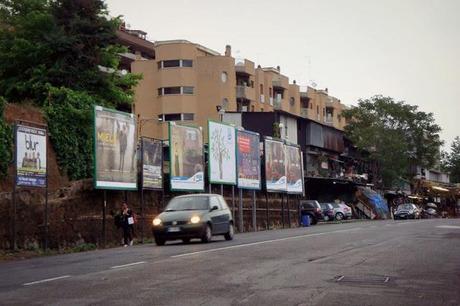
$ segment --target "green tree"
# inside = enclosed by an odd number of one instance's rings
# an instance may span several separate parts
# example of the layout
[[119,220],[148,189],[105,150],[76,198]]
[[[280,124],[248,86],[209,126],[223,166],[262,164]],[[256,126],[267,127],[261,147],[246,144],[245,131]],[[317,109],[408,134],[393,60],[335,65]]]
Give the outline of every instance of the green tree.
[[380,165],[384,187],[391,187],[401,178],[410,179],[409,168],[412,163],[427,168],[432,167],[439,158],[439,148],[442,143],[439,136],[441,129],[435,122],[433,114],[419,111],[417,106],[407,104],[402,101],[397,102],[393,98],[377,95],[368,99],[360,100],[357,106],[343,112],[343,116],[350,122],[344,130],[357,147],[370,152],[369,158],[377,161]]
[[13,135],[12,128],[7,124],[4,118],[4,109],[6,102],[3,97],[0,96],[0,177],[6,177],[9,163],[12,161],[12,157]]
[[116,44],[116,30],[121,22],[119,18],[110,18],[104,0],[0,0],[0,92],[9,102],[18,103],[29,100],[44,110],[51,133],[50,137],[57,154],[59,164],[67,173],[71,179],[90,177],[92,165],[92,114],[91,110],[94,104],[121,109],[129,109],[133,98],[133,88],[141,77],[128,73],[121,73],[117,70],[120,58],[119,54],[127,50]]
[[460,137],[457,136],[452,143],[450,152],[443,152],[442,157],[442,169],[450,174],[450,181],[454,183],[460,183]]

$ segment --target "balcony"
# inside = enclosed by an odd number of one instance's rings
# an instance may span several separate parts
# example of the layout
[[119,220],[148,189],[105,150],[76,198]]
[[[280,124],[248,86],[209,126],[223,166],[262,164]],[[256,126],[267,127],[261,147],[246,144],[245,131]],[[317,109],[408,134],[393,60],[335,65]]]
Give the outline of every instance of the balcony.
[[337,105],[333,102],[335,101],[330,97],[329,96],[327,100],[326,98],[326,107],[331,108],[333,108]]
[[236,59],[235,62],[235,69],[236,73],[240,73],[248,75],[254,75],[255,71],[254,66],[254,62],[250,61],[246,59]]
[[333,123],[333,116],[328,114],[324,117],[324,123],[329,125],[333,125],[334,121]]
[[240,99],[244,99],[252,101],[256,100],[255,99],[255,92],[254,88],[249,87],[242,85],[237,85],[236,88],[236,98]]
[[302,117],[309,118],[309,113],[310,109],[308,108],[301,108],[300,110],[300,114]]

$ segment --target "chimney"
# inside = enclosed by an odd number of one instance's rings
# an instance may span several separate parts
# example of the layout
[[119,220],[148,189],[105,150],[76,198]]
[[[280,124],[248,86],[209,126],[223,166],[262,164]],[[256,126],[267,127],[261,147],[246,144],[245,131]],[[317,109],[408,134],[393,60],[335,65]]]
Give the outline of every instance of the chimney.
[[280,73],[280,66],[278,64],[277,69]]
[[325,92],[328,93],[328,88],[325,88]]
[[260,63],[257,67],[257,68],[261,68],[261,67]]
[[230,57],[231,57],[231,45],[226,45],[225,50],[225,56]]
[[296,80],[293,80],[293,84],[296,84]]

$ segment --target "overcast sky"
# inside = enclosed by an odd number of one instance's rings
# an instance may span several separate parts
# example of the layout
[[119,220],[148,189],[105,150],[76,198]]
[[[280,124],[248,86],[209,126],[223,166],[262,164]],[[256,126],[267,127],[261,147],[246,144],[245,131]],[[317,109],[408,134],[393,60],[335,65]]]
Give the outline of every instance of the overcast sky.
[[231,44],[234,57],[247,58],[263,66],[281,66],[281,72],[300,85],[306,85],[312,80],[321,88],[328,88],[330,94],[339,98],[346,104],[353,105],[359,99],[381,94],[419,106],[421,110],[434,113],[438,124],[444,129],[441,136],[449,146],[455,136],[460,136],[460,17],[460,0],[427,1],[423,0],[361,0],[298,0],[248,0],[244,1],[196,0],[131,0],[106,0],[112,16],[123,15],[126,21],[132,28],[146,31],[150,40],[186,39],[223,53],[226,44]]

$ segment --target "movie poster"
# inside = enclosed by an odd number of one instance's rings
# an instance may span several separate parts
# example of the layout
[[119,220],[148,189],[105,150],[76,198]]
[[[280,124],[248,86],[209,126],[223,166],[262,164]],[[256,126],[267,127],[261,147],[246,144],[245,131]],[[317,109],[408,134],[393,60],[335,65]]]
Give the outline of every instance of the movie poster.
[[302,164],[301,153],[299,146],[289,145],[285,145],[286,162],[287,176],[287,192],[293,194],[302,194],[303,192]]
[[135,121],[132,114],[117,111],[96,106],[94,110],[95,132],[95,188],[100,189],[112,189],[133,190],[137,189],[136,148]]
[[161,140],[157,140],[143,137],[141,138],[143,155],[142,159],[143,163],[142,168],[142,189],[148,189],[157,190],[163,188],[163,176],[162,172],[163,154],[163,145]]
[[237,162],[238,184],[238,188],[246,189],[261,190],[261,174],[259,136],[257,133],[239,130],[237,132]]
[[181,190],[188,191],[192,190],[197,191],[204,191],[204,174],[203,141],[202,130],[198,127],[179,125],[174,122],[170,122],[169,127],[170,162],[170,178],[171,190]]
[[275,192],[280,191],[280,192],[287,191],[286,169],[285,158],[285,153],[284,142],[265,138],[265,144],[264,148],[265,152],[265,165],[266,183],[266,187],[267,191]]
[[220,184],[226,184],[235,185],[237,180],[236,175],[236,152],[235,148],[236,144],[236,138],[235,129],[233,126],[212,121],[208,121],[209,166],[209,177],[211,183]]
[[32,127],[18,124],[16,127],[16,172],[16,186],[41,187],[46,187],[47,183],[47,137],[46,139],[47,133],[45,129]]

